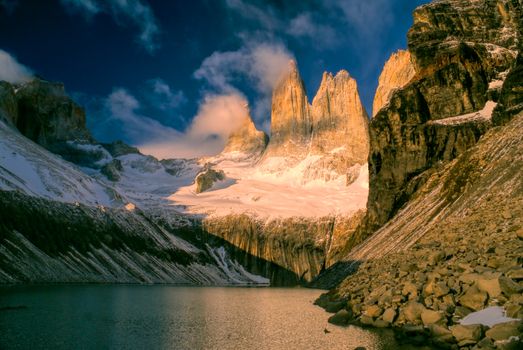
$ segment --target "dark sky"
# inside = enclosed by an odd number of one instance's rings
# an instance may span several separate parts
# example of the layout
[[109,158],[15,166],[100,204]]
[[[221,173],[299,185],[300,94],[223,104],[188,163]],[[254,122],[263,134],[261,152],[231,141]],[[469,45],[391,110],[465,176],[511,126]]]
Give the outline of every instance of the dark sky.
[[[227,131],[218,125],[202,131],[191,125],[193,118],[204,110],[213,115],[212,97],[224,95],[238,95],[247,98],[257,125],[267,129],[270,116],[270,91],[274,75],[289,58],[296,58],[311,101],[317,89],[324,71],[336,72],[345,68],[358,82],[361,97],[369,113],[379,74],[388,56],[397,49],[406,47],[406,33],[412,22],[412,10],[426,0],[336,0],[310,1],[278,0],[267,1],[245,0],[103,0],[0,0],[0,49],[33,72],[46,79],[64,82],[68,92],[87,108],[89,126],[96,137],[103,141],[119,139],[139,145],[165,138],[187,138],[186,134],[209,133],[213,137]],[[200,124],[214,117],[202,116]],[[205,103],[212,106],[205,110]]]

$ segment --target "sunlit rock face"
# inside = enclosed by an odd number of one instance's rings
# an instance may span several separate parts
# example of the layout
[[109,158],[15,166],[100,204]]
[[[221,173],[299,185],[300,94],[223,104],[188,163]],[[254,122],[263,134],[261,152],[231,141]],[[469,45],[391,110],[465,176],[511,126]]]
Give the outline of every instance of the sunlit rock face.
[[268,156],[297,156],[305,154],[307,150],[306,146],[310,141],[312,122],[308,101],[304,84],[299,72],[295,61],[290,61],[288,74],[281,80],[274,90],[272,96],[271,123],[271,131],[270,140],[266,154]]
[[419,7],[414,13],[414,23],[408,34],[408,45],[415,71],[415,75],[407,85],[394,91],[387,104],[377,112],[370,124],[370,154],[369,158],[370,188],[368,205],[367,232],[371,232],[383,225],[407,202],[412,194],[426,179],[424,172],[456,157],[474,145],[491,125],[492,111],[497,102],[501,85],[514,66],[521,37],[521,28],[517,18],[521,18],[521,8],[512,1],[439,1]]
[[300,162],[305,169],[304,182],[317,180],[332,181],[345,176],[347,185],[352,182],[351,167],[366,164],[369,146],[368,133],[368,117],[360,99],[356,81],[344,69],[334,76],[330,73],[324,73],[322,81],[316,95],[310,104],[295,62],[291,61],[288,73],[274,90],[271,117],[271,135],[269,143],[260,165],[262,170],[271,173],[298,166]]
[[247,107],[246,108],[245,115],[239,128],[231,133],[222,154],[236,154],[248,156],[259,156],[264,151],[268,141],[268,136],[262,131],[257,130],[255,125],[252,120]]
[[324,73],[323,78],[317,93],[313,100],[311,108],[312,121],[311,144],[310,150],[311,154],[335,154],[339,160],[344,160],[344,166],[349,167],[357,163],[362,164],[366,162],[368,153],[368,116],[362,105],[358,91],[356,80],[351,77],[347,71],[342,70],[334,76],[330,73]]
[[[233,258],[249,268],[251,272],[269,277],[272,285],[290,285],[309,282],[323,270],[337,262],[343,251],[344,243],[355,230],[363,216],[363,210],[349,217],[337,217],[305,218],[301,217],[287,218],[277,218],[267,221],[245,214],[206,219],[203,223],[204,230],[225,240],[239,249]],[[262,259],[251,260],[253,256]],[[279,269],[274,268],[279,265]]]
[[379,110],[388,103],[394,91],[403,87],[410,82],[416,73],[413,64],[412,64],[410,52],[406,50],[399,50],[392,55],[386,63],[379,78],[378,87],[376,91],[373,103],[373,109],[372,116],[376,115]]

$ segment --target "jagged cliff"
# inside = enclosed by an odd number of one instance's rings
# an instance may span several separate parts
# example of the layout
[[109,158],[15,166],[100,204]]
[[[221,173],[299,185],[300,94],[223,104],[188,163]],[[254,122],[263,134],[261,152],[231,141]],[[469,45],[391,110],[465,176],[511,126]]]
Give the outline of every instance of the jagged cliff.
[[[519,1],[441,0],[417,8],[414,13],[414,24],[408,33],[408,43],[415,74],[411,81],[391,94],[388,103],[379,110],[370,124],[370,154],[369,159],[370,187],[367,215],[359,229],[348,241],[343,260],[314,282],[318,286],[336,288],[323,296],[316,302],[337,314],[329,320],[337,324],[353,323],[377,327],[395,327],[400,337],[417,345],[431,344],[443,348],[521,348],[522,308],[523,211],[522,159],[523,141],[521,135],[523,102],[521,49],[522,9]],[[493,312],[499,314],[497,322],[492,321]]]
[[285,174],[291,168],[306,167],[305,171],[301,170],[303,183],[315,180],[329,181],[344,177],[347,184],[355,180],[354,173],[366,162],[369,144],[368,137],[368,117],[360,99],[356,82],[344,69],[334,76],[330,73],[325,72],[318,90],[311,104],[309,104],[304,85],[295,62],[291,61],[288,74],[280,82],[273,92],[271,118],[271,134],[267,149],[259,165],[261,172]]
[[408,34],[408,46],[416,73],[409,84],[393,93],[388,104],[375,115],[370,125],[370,138],[371,148],[369,160],[370,186],[367,224],[367,232],[372,232],[388,221],[409,198],[411,194],[424,180],[423,172],[443,161],[449,161],[476,143],[480,136],[490,127],[492,110],[496,103],[500,85],[515,62],[520,37],[518,24],[521,8],[510,1],[473,2],[469,1],[438,1],[418,8],[414,13],[414,23]]

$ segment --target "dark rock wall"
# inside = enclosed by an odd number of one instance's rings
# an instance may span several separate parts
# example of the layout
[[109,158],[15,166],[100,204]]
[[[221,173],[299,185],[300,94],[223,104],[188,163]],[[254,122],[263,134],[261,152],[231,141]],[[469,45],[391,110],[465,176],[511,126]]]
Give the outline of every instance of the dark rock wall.
[[[369,157],[370,189],[368,204],[368,214],[361,236],[371,233],[387,222],[410,197],[414,188],[420,185],[412,182],[422,181],[420,174],[439,164],[453,159],[476,143],[480,137],[491,125],[489,120],[464,122],[456,124],[438,123],[434,121],[482,110],[489,97],[489,82],[513,67],[520,33],[521,8],[516,1],[501,1],[441,1],[422,6],[414,12],[414,24],[408,33],[408,44],[416,69],[414,81],[393,95],[389,106],[381,110],[372,120],[370,126],[370,153]],[[513,77],[510,73],[503,90],[518,90],[518,76]],[[517,97],[502,92],[500,103],[506,105],[516,104]]]

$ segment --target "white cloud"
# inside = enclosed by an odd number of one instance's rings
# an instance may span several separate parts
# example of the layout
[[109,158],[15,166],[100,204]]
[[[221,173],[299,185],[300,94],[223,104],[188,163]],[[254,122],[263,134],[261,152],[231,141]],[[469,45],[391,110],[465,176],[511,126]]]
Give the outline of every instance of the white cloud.
[[0,79],[12,83],[20,83],[25,82],[31,79],[33,74],[31,70],[25,66],[21,64],[11,55],[7,52],[0,49]]
[[289,66],[289,62],[294,56],[280,43],[274,43],[264,42],[262,43],[248,43],[237,51],[221,52],[215,52],[204,60],[198,70],[195,71],[194,75],[197,79],[205,80],[216,93],[223,94],[238,93],[237,83],[243,79],[247,79],[253,86],[259,95],[257,101],[255,101],[253,111],[255,119],[259,121],[263,121],[269,117],[270,96],[274,87],[282,77],[288,70]]
[[99,13],[107,13],[111,14],[117,23],[123,25],[125,21],[129,22],[140,29],[140,33],[137,40],[149,53],[153,53],[159,46],[157,37],[161,33],[156,18],[150,6],[141,0],[61,0],[62,4],[73,11],[81,11],[88,17],[93,16]]
[[167,138],[160,137],[154,138],[144,143],[138,144],[139,149],[144,153],[153,155],[159,158],[189,158],[214,155],[222,151],[231,132],[237,130],[241,123],[248,113],[246,100],[243,96],[236,94],[228,94],[230,95],[207,96],[201,105],[197,114],[188,128],[184,133],[176,133]]
[[183,133],[139,113],[141,105],[139,101],[125,89],[120,88],[113,91],[106,100],[105,107],[111,118],[122,122],[121,130],[127,139],[131,140],[143,153],[152,155],[159,158],[192,158],[217,154],[223,149],[230,133],[237,129],[247,114],[247,102],[243,96],[236,94],[213,96],[207,96],[202,103],[197,114],[188,128]]

